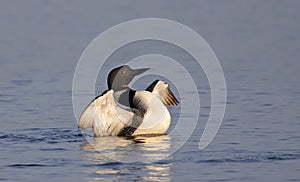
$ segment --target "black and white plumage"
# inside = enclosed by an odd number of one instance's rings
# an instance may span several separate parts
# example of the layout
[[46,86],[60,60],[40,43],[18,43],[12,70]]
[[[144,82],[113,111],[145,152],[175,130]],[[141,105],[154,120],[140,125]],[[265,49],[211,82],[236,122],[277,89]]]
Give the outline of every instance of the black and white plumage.
[[86,129],[92,125],[95,137],[110,136],[123,136],[146,135],[153,135],[165,134],[169,127],[170,126],[171,118],[170,114],[166,106],[174,106],[180,104],[165,82],[158,80],[154,81],[146,90],[135,91],[127,86],[134,77],[148,70],[148,68],[137,69],[135,70],[126,65],[113,69],[108,76],[108,86],[109,90],[104,92],[103,94],[95,98],[86,108],[83,112],[78,123],[78,127],[82,129]]

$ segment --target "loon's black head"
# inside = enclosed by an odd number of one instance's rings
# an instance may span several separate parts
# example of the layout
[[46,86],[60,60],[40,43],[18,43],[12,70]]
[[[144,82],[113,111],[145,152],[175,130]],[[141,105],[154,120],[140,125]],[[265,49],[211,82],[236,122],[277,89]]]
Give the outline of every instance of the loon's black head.
[[132,80],[134,77],[143,73],[149,69],[150,68],[132,69],[126,65],[125,65],[115,68],[109,73],[107,81],[108,87],[110,89],[117,90],[121,90],[128,87],[128,85]]

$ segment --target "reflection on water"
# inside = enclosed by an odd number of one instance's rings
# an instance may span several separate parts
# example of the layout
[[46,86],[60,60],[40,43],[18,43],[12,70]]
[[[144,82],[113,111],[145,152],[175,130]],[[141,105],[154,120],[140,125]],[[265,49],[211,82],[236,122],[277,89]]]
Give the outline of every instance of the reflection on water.
[[114,161],[127,163],[130,162],[139,162],[148,163],[153,162],[164,159],[171,154],[171,142],[170,137],[166,135],[160,136],[142,136],[126,138],[118,137],[105,137],[92,139],[88,139],[88,141],[81,145],[81,148],[87,150],[94,150],[97,154]]
[[147,180],[152,181],[170,181],[170,169],[171,163],[152,163],[169,157],[171,149],[171,141],[170,137],[166,135],[160,136],[139,136],[130,138],[112,137],[105,137],[92,139],[85,142],[80,146],[82,149],[88,151],[83,154],[89,165],[87,170],[83,172],[88,174],[92,177],[91,181],[96,181],[106,179],[110,176],[118,180],[123,179]]

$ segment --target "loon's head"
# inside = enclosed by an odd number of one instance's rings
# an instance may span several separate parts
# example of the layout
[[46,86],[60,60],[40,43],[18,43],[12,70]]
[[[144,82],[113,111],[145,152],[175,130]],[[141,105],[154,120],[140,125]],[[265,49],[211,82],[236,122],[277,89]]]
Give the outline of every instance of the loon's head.
[[109,73],[107,81],[108,87],[110,89],[112,89],[116,91],[119,90],[123,90],[123,89],[128,87],[128,85],[132,80],[134,77],[143,73],[149,69],[150,68],[133,69],[126,65],[125,65],[115,68]]

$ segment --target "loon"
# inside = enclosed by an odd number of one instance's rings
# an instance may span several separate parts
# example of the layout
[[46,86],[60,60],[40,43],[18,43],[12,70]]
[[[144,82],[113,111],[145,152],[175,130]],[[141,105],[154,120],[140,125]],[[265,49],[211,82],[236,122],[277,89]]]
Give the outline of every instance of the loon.
[[167,83],[158,79],[148,86],[145,90],[134,90],[129,87],[129,84],[135,76],[142,74],[150,68],[133,69],[126,65],[123,65],[112,70],[108,75],[107,81],[108,89],[94,99],[90,103],[81,114],[78,125],[78,128],[83,129],[93,127],[94,137],[115,136],[125,136],[148,135],[161,135],[166,133],[170,125],[171,119],[167,106],[175,106],[179,104],[179,102],[171,91]]

